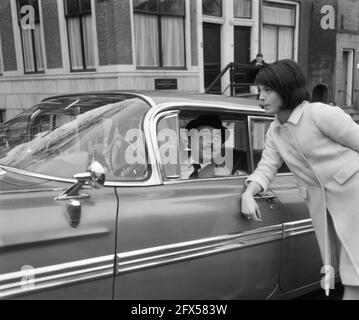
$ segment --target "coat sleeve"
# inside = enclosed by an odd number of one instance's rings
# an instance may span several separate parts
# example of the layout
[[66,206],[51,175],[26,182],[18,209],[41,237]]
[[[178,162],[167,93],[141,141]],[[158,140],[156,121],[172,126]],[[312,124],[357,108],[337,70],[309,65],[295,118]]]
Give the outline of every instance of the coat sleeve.
[[333,140],[342,145],[350,148],[358,152],[359,152],[359,125],[353,120],[351,116],[346,113],[339,107],[329,107],[324,104],[313,104],[311,107],[311,112],[312,118],[314,122],[321,131],[324,134],[329,137]]
[[253,173],[246,181],[246,186],[252,181],[257,182],[263,189],[263,191],[267,191],[276,174],[278,170],[282,165],[283,161],[273,140],[272,134],[273,126],[271,126],[268,131],[266,137],[265,146],[262,155],[261,159],[256,169]]

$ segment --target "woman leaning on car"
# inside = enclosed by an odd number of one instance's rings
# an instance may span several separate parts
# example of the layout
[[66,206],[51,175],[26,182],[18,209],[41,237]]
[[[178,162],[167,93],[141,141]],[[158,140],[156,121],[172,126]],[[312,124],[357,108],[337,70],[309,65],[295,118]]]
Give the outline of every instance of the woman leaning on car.
[[[359,299],[359,126],[341,108],[319,103],[308,103],[309,95],[307,91],[305,75],[297,63],[290,60],[281,60],[272,64],[266,65],[258,72],[255,82],[259,89],[261,105],[268,114],[275,114],[275,119],[268,130],[264,150],[257,168],[247,181],[247,187],[242,196],[242,212],[248,219],[261,220],[259,208],[254,199],[254,195],[267,190],[284,160],[298,182],[299,192],[306,201],[313,223],[324,264],[324,271],[330,272],[333,278],[335,271],[339,269],[342,283],[345,287],[344,300]],[[328,295],[328,281],[325,287]]]

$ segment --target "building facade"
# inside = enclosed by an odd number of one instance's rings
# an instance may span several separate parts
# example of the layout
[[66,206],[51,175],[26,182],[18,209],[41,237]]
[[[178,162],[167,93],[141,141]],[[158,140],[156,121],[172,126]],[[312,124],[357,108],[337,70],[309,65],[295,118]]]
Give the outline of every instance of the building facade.
[[359,2],[355,0],[344,0],[338,2],[337,27],[338,31],[337,36],[336,59],[335,78],[335,100],[338,105],[345,106],[354,106],[356,109],[359,105],[359,58],[357,53],[359,52]]
[[[182,91],[203,92],[228,63],[248,63],[261,51],[267,63],[286,57],[298,61],[306,72],[310,83],[310,90],[314,91],[316,99],[326,101],[337,99],[337,91],[333,90],[341,83],[333,79],[333,74],[341,72],[336,62],[337,44],[337,30],[321,28],[322,6],[329,4],[338,9],[337,0],[298,0],[294,1],[276,0],[0,0],[0,101],[1,117],[9,119],[21,111],[39,102],[42,98],[57,94],[86,91],[176,89]],[[230,81],[228,73],[219,82],[219,91],[229,94],[228,88]],[[347,36],[355,42],[354,36],[342,33],[338,42],[344,45]],[[34,20],[29,19],[29,11],[24,10],[28,4],[33,8]],[[339,8],[345,17],[347,10],[345,6]],[[33,28],[28,29],[29,22],[33,22]]]

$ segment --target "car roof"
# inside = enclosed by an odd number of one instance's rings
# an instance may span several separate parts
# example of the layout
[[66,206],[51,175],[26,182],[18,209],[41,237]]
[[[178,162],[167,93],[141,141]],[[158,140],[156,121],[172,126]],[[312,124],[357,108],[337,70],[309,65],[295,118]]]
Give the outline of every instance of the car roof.
[[256,112],[264,113],[264,110],[259,107],[259,102],[258,100],[235,97],[230,97],[222,95],[203,94],[192,92],[166,91],[121,91],[117,90],[113,91],[87,92],[55,96],[44,99],[41,103],[48,102],[56,104],[56,102],[62,102],[69,99],[73,101],[80,100],[85,100],[88,104],[91,100],[98,101],[104,98],[109,101],[117,99],[115,98],[129,98],[137,96],[145,99],[150,103],[152,107],[158,107],[164,104],[178,104],[182,103],[191,104],[204,104],[209,106],[218,107],[218,103],[222,106],[234,108],[238,108],[238,110],[248,110]]

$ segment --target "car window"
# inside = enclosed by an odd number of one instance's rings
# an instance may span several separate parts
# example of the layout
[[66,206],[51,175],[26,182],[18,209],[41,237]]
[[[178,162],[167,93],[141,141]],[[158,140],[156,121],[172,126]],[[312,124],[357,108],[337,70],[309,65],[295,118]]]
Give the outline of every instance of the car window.
[[180,176],[180,168],[179,164],[180,152],[179,153],[180,147],[179,143],[180,141],[178,134],[179,130],[178,115],[177,113],[170,113],[162,116],[159,120],[157,126],[157,137],[158,145],[160,156],[162,169],[164,178],[169,180],[178,179]]
[[0,149],[5,150],[9,150],[14,147],[20,144],[28,139],[28,125],[31,113],[24,113],[0,126]]
[[[251,132],[250,136],[252,148],[252,153],[251,155],[254,167],[254,169],[257,168],[259,162],[260,162],[265,145],[266,135],[269,128],[273,120],[272,118],[253,118],[251,121]],[[290,171],[285,162],[282,166],[278,171],[278,173],[289,173]]]
[[[249,174],[247,140],[247,129],[245,117],[234,114],[226,114],[220,115],[216,113],[185,110],[175,116],[162,118],[158,123],[157,130],[160,153],[165,179],[172,180],[212,179],[235,176],[245,176]],[[202,128],[198,128],[197,132],[192,130],[188,130],[188,125],[197,119],[201,119],[202,116],[211,120],[213,117],[223,125],[224,130],[217,130],[210,126]],[[198,176],[193,175],[194,165],[201,165]],[[176,134],[163,134],[164,128]],[[178,152],[173,152],[175,148]],[[173,163],[169,163],[171,158]],[[210,147],[205,144],[210,144]]]
[[[107,180],[118,181],[137,181],[144,180],[149,173],[147,160],[145,139],[141,129],[144,116],[149,108],[145,102],[139,99],[129,99],[124,101],[95,107],[69,108],[63,106],[54,108],[37,108],[30,117],[19,116],[11,123],[0,128],[0,132],[4,132],[2,136],[3,143],[0,148],[0,164],[37,173],[66,178],[72,178],[75,174],[86,172],[89,165],[94,161],[100,162],[105,168]],[[21,127],[27,136],[21,140],[12,141],[12,131]]]

